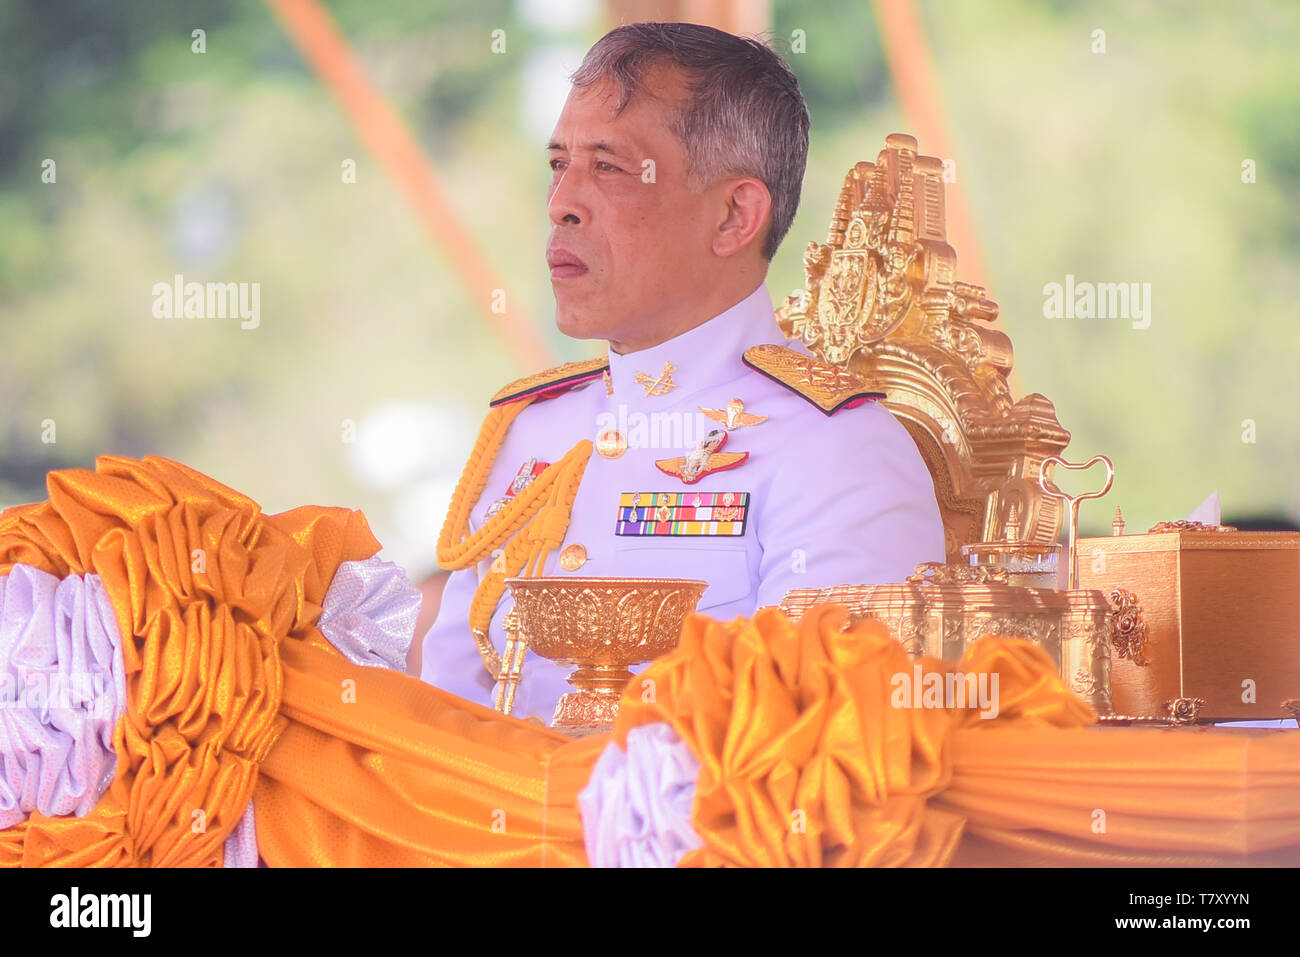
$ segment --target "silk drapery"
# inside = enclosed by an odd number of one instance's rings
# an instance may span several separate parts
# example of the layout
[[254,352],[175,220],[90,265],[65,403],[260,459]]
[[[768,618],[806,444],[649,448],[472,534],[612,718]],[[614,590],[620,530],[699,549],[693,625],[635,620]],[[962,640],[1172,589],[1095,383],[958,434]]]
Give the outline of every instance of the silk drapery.
[[692,824],[703,842],[682,864],[821,865],[1300,863],[1300,734],[1293,731],[1096,728],[1089,709],[1064,689],[1044,653],[1025,642],[986,638],[955,665],[926,660],[923,669],[999,675],[999,714],[987,721],[973,708],[900,708],[891,703],[892,679],[915,665],[879,625],[863,622],[845,631],[843,610],[819,609],[796,624],[774,609],[728,623],[692,616],[677,648],[637,677],[614,733],[574,741],[530,723],[508,718],[391,671],[354,665],[335,650],[317,628],[325,591],[341,563],[373,557],[379,546],[358,511],[311,507],[265,516],[252,500],[177,462],[102,456],[94,469],[50,472],[48,501],[0,512],[0,575],[20,562],[59,576],[96,573],[112,600],[123,642],[128,702],[114,736],[118,775],[85,818],[33,816],[0,832],[0,864],[212,866],[253,798],[259,852],[270,865],[580,865],[586,862],[577,797],[602,749],[641,723],[666,722],[688,743],[701,765]]

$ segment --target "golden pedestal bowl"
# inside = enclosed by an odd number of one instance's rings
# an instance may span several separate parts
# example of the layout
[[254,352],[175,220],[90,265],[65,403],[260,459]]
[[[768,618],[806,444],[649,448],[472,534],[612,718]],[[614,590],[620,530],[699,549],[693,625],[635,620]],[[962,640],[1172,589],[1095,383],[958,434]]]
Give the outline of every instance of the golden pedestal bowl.
[[528,648],[543,658],[576,667],[566,680],[577,690],[564,695],[557,704],[551,727],[569,734],[580,735],[611,730],[621,697],[631,675],[630,666],[655,659],[677,645],[685,618],[693,611],[709,583],[698,580],[627,578],[542,577],[509,579],[506,583],[513,596],[521,634]]

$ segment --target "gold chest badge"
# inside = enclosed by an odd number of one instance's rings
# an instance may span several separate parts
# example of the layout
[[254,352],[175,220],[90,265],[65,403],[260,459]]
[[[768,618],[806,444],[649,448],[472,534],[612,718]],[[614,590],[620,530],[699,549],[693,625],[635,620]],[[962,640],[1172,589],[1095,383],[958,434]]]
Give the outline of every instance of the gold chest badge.
[[739,466],[749,457],[749,452],[735,452],[729,453],[720,451],[727,441],[727,432],[721,429],[714,429],[709,432],[687,456],[655,461],[655,465],[664,473],[678,478],[685,484],[694,484],[707,475]]

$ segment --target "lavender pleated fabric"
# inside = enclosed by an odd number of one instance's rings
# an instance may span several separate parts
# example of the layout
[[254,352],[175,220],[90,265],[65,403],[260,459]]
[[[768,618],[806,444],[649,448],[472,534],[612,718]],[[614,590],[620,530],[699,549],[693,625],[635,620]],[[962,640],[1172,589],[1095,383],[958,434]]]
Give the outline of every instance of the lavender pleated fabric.
[[324,597],[318,627],[334,646],[354,664],[405,671],[407,655],[413,635],[422,600],[421,594],[410,582],[401,566],[374,557],[361,561],[346,561],[340,565]]
[[251,800],[239,822],[224,843],[223,868],[256,868],[259,863],[259,855],[257,843],[253,802]]
[[613,742],[602,753],[578,799],[588,860],[592,867],[673,867],[688,852],[703,845],[690,822],[699,767],[689,748],[666,723],[652,723],[633,728],[628,732],[626,753]]
[[92,809],[114,776],[116,759],[111,739],[126,702],[124,670],[120,641],[113,609],[99,577],[93,574],[59,579],[38,569],[16,563],[8,575],[0,576],[0,830],[14,825],[35,810],[46,816],[84,815]]
[[[60,578],[18,563],[0,581],[0,830],[15,825],[35,810],[46,816],[83,815],[92,809],[113,779],[117,762],[111,739],[126,703],[124,666],[114,610],[99,577],[93,574]],[[341,564],[323,600],[319,629],[354,664],[403,670],[422,599],[399,566],[373,558]],[[225,843],[225,866],[256,867],[259,861],[252,803]]]

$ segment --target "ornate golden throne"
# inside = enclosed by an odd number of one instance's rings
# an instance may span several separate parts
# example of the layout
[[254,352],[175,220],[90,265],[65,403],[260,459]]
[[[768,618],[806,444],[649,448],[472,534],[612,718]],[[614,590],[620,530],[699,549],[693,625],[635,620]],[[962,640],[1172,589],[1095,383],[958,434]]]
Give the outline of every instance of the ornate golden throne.
[[875,163],[859,162],[848,172],[837,200],[826,244],[809,243],[804,255],[807,289],[792,294],[776,314],[788,338],[801,340],[818,357],[848,371],[887,396],[883,403],[910,430],[931,472],[945,528],[947,561],[962,562],[962,545],[1013,538],[1027,544],[1048,545],[1056,543],[1062,519],[1061,501],[1045,496],[1037,481],[1045,458],[1062,453],[1071,435],[1058,423],[1052,403],[1036,392],[1014,402],[1006,379],[1013,363],[1009,336],[993,327],[999,310],[982,287],[956,280],[956,251],[946,242],[944,173],[940,158],[918,155],[915,137],[892,133]]

